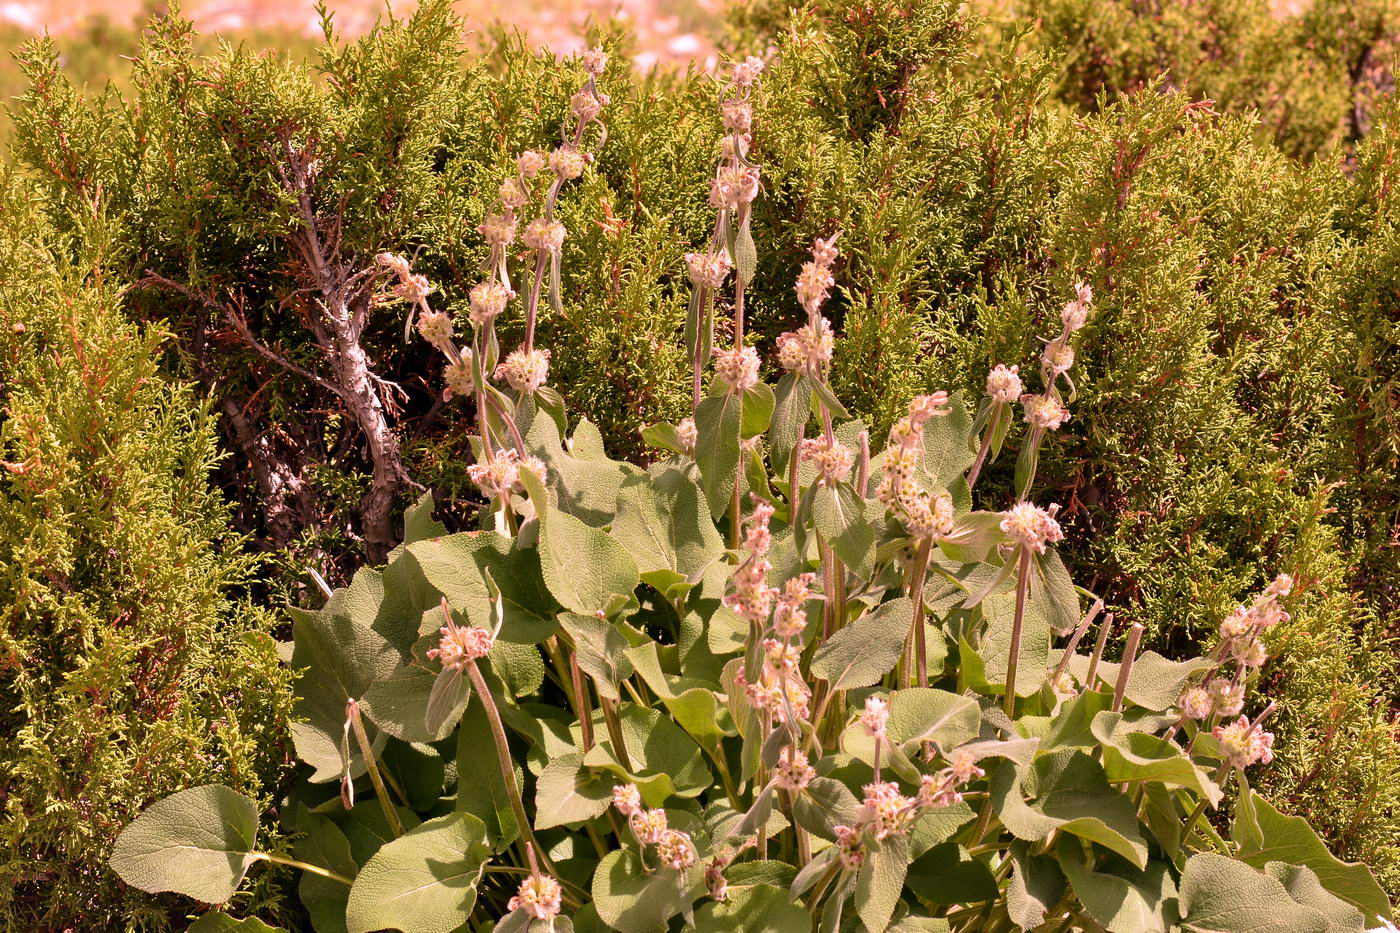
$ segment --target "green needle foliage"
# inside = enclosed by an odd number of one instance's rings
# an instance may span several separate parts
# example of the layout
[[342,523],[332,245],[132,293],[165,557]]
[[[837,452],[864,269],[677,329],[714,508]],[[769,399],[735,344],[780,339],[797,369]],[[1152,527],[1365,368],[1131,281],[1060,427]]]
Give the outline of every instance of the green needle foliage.
[[[129,322],[122,310],[119,286],[103,273],[103,226],[94,222],[73,259],[61,256],[23,186],[8,174],[0,183],[0,374],[0,606],[0,802],[0,923],[12,930],[168,928],[171,906],[123,885],[104,867],[117,832],[151,800],[192,784],[218,780],[265,801],[281,776],[291,680],[268,633],[271,616],[235,599],[252,570],[227,528],[227,509],[207,481],[218,454],[211,416],[188,386],[173,385],[156,368],[164,333]],[[266,899],[261,888],[249,892],[253,903]]]
[[[1073,281],[1092,284],[1098,309],[1078,339],[1073,418],[1044,442],[1037,473],[1044,500],[1063,504],[1064,559],[1076,578],[1164,653],[1197,643],[1274,568],[1298,579],[1291,620],[1271,631],[1270,694],[1278,699],[1278,759],[1256,775],[1256,786],[1285,811],[1306,814],[1342,856],[1366,860],[1391,891],[1400,889],[1391,627],[1400,593],[1394,544],[1400,504],[1400,332],[1396,309],[1395,155],[1400,126],[1383,94],[1354,108],[1393,28],[1389,6],[1326,4],[1263,28],[1259,5],[1218,5],[1194,20],[1171,5],[1037,4],[1065,45],[966,17],[957,4],[829,0],[788,11],[748,5],[735,14],[735,48],[768,57],[749,156],[763,171],[749,226],[759,250],[745,305],[748,335],[763,351],[803,321],[790,287],[812,238],[843,230],[829,314],[843,338],[829,378],[838,397],[881,438],[913,395],[938,387],[978,393],[992,364],[1031,364]],[[207,56],[178,18],[155,23],[132,64],[129,93],[88,100],[67,84],[49,46],[37,42],[20,56],[32,84],[15,111],[17,155],[51,224],[75,244],[95,206],[111,234],[105,273],[128,286],[128,312],[173,332],[161,366],[211,395],[225,451],[215,476],[236,505],[235,519],[284,569],[268,585],[302,603],[306,564],[343,583],[366,556],[384,560],[395,543],[386,529],[425,484],[450,527],[470,527],[482,500],[468,474],[474,407],[442,399],[443,357],[403,335],[415,310],[372,274],[379,251],[403,254],[433,284],[432,306],[464,320],[487,246],[477,229],[522,149],[551,150],[582,71],[501,34],[469,53],[445,8],[433,4],[356,42],[328,44],[318,65],[232,48]],[[635,77],[625,68],[626,34],[605,35],[614,60],[600,79],[608,138],[587,140],[597,160],[560,191],[556,217],[566,225],[559,307],[542,301],[537,339],[552,352],[550,381],[582,411],[615,457],[642,458],[641,425],[680,418],[691,410],[685,253],[704,248],[713,228],[705,197],[720,143],[714,79],[696,74]],[[368,363],[366,378],[337,369],[346,335],[316,330],[336,286],[363,315],[352,336]],[[988,465],[978,492],[998,509],[1014,500],[1014,457]],[[311,229],[345,275],[321,276],[306,250]],[[508,313],[496,327],[503,346],[519,343],[523,316]],[[726,345],[730,300],[720,298],[715,345]],[[1004,441],[1019,454],[1027,435],[1018,421]]]

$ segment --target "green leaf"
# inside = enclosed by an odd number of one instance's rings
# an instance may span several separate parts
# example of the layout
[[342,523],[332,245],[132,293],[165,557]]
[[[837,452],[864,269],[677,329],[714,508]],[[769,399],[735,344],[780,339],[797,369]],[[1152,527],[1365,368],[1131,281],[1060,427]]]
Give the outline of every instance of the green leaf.
[[821,414],[818,408],[818,403],[825,407],[833,420],[848,420],[852,415],[831,389],[828,383],[821,379],[807,379],[808,383],[812,390],[811,403],[812,413],[821,421]]
[[815,835],[828,840],[835,840],[832,827],[836,825],[855,825],[861,805],[846,785],[840,781],[829,777],[819,776],[814,778],[803,791],[794,798],[794,815],[797,823]]
[[491,852],[485,843],[486,830],[481,821],[463,811],[425,822],[380,849],[362,868],[350,892],[347,908],[347,933],[368,933],[385,929],[400,930],[406,933],[450,933],[466,922],[476,901],[476,888]]
[[1176,890],[1167,863],[1151,861],[1145,871],[1124,873],[1128,876],[1096,871],[1082,863],[1079,843],[1063,840],[1057,848],[1058,863],[1071,885],[1080,903],[1091,918],[1111,933],[1168,933],[1177,921]]
[[990,788],[996,811],[1009,831],[1020,840],[1039,841],[1057,829],[1102,845],[1118,853],[1141,869],[1147,862],[1146,843],[1139,830],[1136,809],[1130,799],[1110,785],[1100,764],[1081,751],[1066,749],[1037,757],[1028,769],[1001,761],[992,772]]
[[1112,707],[1112,697],[1104,692],[1089,690],[1080,694],[1074,699],[1061,705],[1052,719],[1049,729],[1042,739],[1042,747],[1048,750],[1071,747],[1093,748],[1098,746],[1099,741],[1091,731],[1095,717]]
[[713,749],[718,747],[718,740],[726,735],[725,723],[729,719],[721,714],[722,706],[712,688],[704,683],[683,677],[672,677],[662,672],[657,643],[649,641],[627,650],[626,655],[649,688],[664,704],[676,723],[699,742]]
[[1012,920],[1024,930],[1031,930],[1044,924],[1048,914],[1059,902],[1065,886],[1065,879],[1055,859],[1048,855],[1031,855],[1025,844],[1014,844],[1010,850],[1013,864],[1006,895],[1008,913]]
[[1109,781],[1115,784],[1127,782],[1151,782],[1190,789],[1216,807],[1224,793],[1207,773],[1190,759],[1177,744],[1154,735],[1138,732],[1115,730],[1123,718],[1120,713],[1102,712],[1096,716],[1091,726],[1091,732],[1102,745],[1104,770]]
[[558,826],[583,823],[603,815],[611,804],[613,781],[595,774],[583,766],[583,753],[573,752],[551,759],[539,776],[536,787],[536,806],[535,829],[542,830]]
[[447,736],[438,734],[445,730],[449,732],[465,708],[471,694],[470,684],[460,668],[444,668],[437,675],[433,682],[424,713],[424,730],[433,741]]
[[[1040,603],[1027,599],[1023,616],[1021,641],[1017,672],[1016,694],[1022,697],[1031,696],[1039,692],[1046,679],[1051,638],[1051,630]],[[994,593],[985,597],[981,604],[983,613],[988,622],[988,629],[979,653],[985,665],[986,675],[991,685],[1004,693],[1015,613],[1015,593]]]
[[967,850],[953,842],[945,842],[931,848],[913,861],[908,870],[907,885],[919,898],[934,904],[965,904],[997,899],[999,893],[997,881],[984,861],[971,857]]
[[621,778],[637,783],[647,806],[657,807],[671,794],[691,798],[711,789],[714,780],[704,764],[700,747],[662,712],[628,703],[619,707],[620,730],[631,769],[624,766],[613,750],[611,738],[601,726],[595,727],[599,742],[585,756],[584,765],[611,770]]
[[1295,903],[1282,883],[1238,861],[1212,853],[1199,853],[1188,859],[1180,883],[1180,907],[1183,929],[1197,933],[1327,933],[1329,925],[1327,918],[1314,908]]
[[641,436],[644,443],[649,447],[670,452],[682,456],[688,455],[676,425],[669,422],[660,422],[655,424],[646,425],[641,428]]
[[636,466],[608,458],[603,450],[601,436],[596,426],[586,419],[580,421],[567,447],[563,443],[557,424],[550,418],[535,418],[525,438],[528,451],[548,464],[547,486],[555,495],[555,507],[592,527],[601,527],[611,521],[619,487],[628,476],[641,472]]
[[590,615],[609,609],[617,598],[630,599],[640,579],[637,566],[622,544],[606,533],[551,505],[538,479],[527,470],[521,470],[522,479],[536,508],[540,528],[538,548],[544,580],[554,598],[564,607],[580,614]]
[[807,380],[801,373],[786,373],[779,381],[776,391],[774,412],[768,436],[768,445],[770,457],[774,470],[782,477],[786,478],[790,458],[810,416],[811,388]]
[[938,540],[938,547],[950,560],[960,563],[978,563],[986,560],[988,554],[999,544],[1008,539],[1000,527],[1002,513],[977,511],[963,514],[955,520],[952,532]]
[[[290,727],[298,756],[313,768],[311,782],[326,782],[342,777],[341,743],[344,737],[347,700],[364,698],[373,684],[392,675],[399,666],[400,654],[381,634],[354,621],[347,613],[329,608],[336,604],[328,602],[328,608],[318,612],[292,609],[294,645],[292,668],[311,672],[297,680],[294,720]],[[350,762],[352,776],[364,773],[364,765],[357,745],[353,747]],[[383,736],[373,727],[369,729],[373,743],[382,745]]]
[[810,933],[811,918],[801,906],[790,901],[786,890],[769,884],[760,884],[749,887],[737,887],[731,882],[728,899],[723,903],[707,902],[696,912],[694,928],[707,933],[749,933],[760,930],[770,933]]
[[[1175,704],[1186,681],[1195,673],[1213,666],[1214,662],[1200,657],[1178,662],[1171,661],[1153,651],[1145,651],[1137,658],[1130,673],[1124,695],[1126,700],[1145,709],[1159,712],[1167,709]],[[1119,669],[1118,663],[1102,661],[1095,676],[1110,686],[1116,683]],[[1082,684],[1087,676],[1090,659],[1077,654],[1069,663],[1069,669]],[[1094,689],[1094,685],[1088,685],[1089,689]]]
[[831,691],[873,685],[895,666],[902,651],[905,639],[913,620],[913,604],[906,598],[901,597],[881,604],[838,631],[818,647],[812,658],[810,673],[827,681]]
[[[431,586],[448,599],[451,608],[474,624],[492,628],[492,608],[496,600],[487,579],[488,574],[498,590],[502,612],[500,640],[520,644],[532,644],[544,640],[556,631],[553,619],[555,605],[543,578],[538,553],[534,550],[513,550],[514,541],[494,532],[466,532],[410,544],[407,550]],[[433,632],[443,623],[434,620],[436,624],[422,626]],[[435,604],[439,601],[435,595],[430,603]]]
[[750,229],[749,223],[747,219],[739,226],[734,238],[733,251],[735,274],[738,281],[745,284],[752,282],[757,266],[757,251],[755,242]]
[[[456,746],[457,782],[456,811],[467,813],[483,825],[484,839],[496,850],[501,850],[520,834],[499,762],[490,725],[482,704],[478,702],[469,705],[461,720]],[[523,780],[523,770],[516,764],[516,782],[519,787]]]
[[703,398],[696,410],[697,439],[695,457],[701,474],[703,487],[713,520],[718,520],[728,509],[740,466],[740,435],[743,405],[738,395],[728,394]]
[[226,913],[218,912],[211,912],[200,917],[187,928],[187,933],[286,933],[285,928],[269,926],[257,918],[236,919]]
[[969,469],[976,457],[975,439],[972,427],[972,417],[968,410],[964,394],[960,389],[949,397],[949,414],[930,419],[924,426],[922,467],[924,484],[931,489],[947,489]]
[[833,487],[824,483],[817,486],[812,503],[812,518],[815,527],[847,567],[859,573],[870,557],[875,537],[874,529],[866,519],[864,503],[847,482]]
[[1071,578],[1060,557],[1053,548],[1049,548],[1042,554],[1033,555],[1029,585],[1029,597],[1040,609],[1052,631],[1061,635],[1067,635],[1077,627],[1081,619],[1079,598]]
[[594,616],[565,613],[559,616],[561,625],[575,643],[577,661],[581,670],[592,678],[595,686],[601,695],[611,700],[619,699],[618,685],[633,673],[633,665],[626,655],[629,642],[617,626]]
[[693,866],[683,872],[662,868],[650,873],[644,870],[635,851],[631,849],[619,849],[608,853],[599,864],[594,874],[591,889],[597,914],[608,927],[621,933],[664,933],[670,919],[691,905],[703,886],[699,866]]
[[444,535],[447,531],[446,526],[431,517],[435,505],[432,493],[428,492],[422,495],[413,506],[406,510],[404,517],[404,545],[414,542]]
[[1329,933],[1364,933],[1366,924],[1362,912],[1354,906],[1328,892],[1322,885],[1314,872],[1305,866],[1291,865],[1281,862],[1268,862],[1265,867],[1265,873],[1282,884],[1294,901],[1314,908],[1324,915],[1329,923]]
[[628,478],[619,489],[616,516],[609,531],[634,558],[643,580],[656,571],[670,571],[683,580],[696,584],[704,570],[724,553],[724,543],[710,517],[704,495],[683,469],[672,466]]
[[773,389],[765,383],[760,382],[742,393],[741,437],[746,440],[759,436],[768,430],[775,408],[776,401]]
[[854,904],[861,920],[869,931],[885,931],[889,925],[903,890],[910,857],[907,838],[900,836],[889,836],[869,852],[857,875]]
[[[347,878],[355,878],[359,867],[352,855],[350,843],[343,831],[329,818],[317,815],[312,817],[309,829],[301,822],[298,827],[307,833],[294,847],[294,856],[297,860],[323,868]],[[309,872],[302,872],[298,885],[298,897],[311,918],[312,926],[317,933],[346,933],[345,911],[350,889],[344,883]]]
[[391,774],[403,789],[409,805],[419,811],[431,810],[438,802],[444,790],[446,767],[442,757],[433,746],[425,744],[412,744],[395,741],[388,743],[380,763],[382,768]]
[[1387,920],[1391,917],[1388,899],[1366,866],[1342,861],[1333,855],[1304,818],[1284,815],[1251,789],[1240,796],[1232,831],[1233,840],[1239,845],[1238,859],[1259,869],[1273,860],[1309,867],[1328,891],[1360,909],[1370,921]]
[[224,904],[237,891],[248,868],[262,856],[253,851],[259,822],[255,801],[222,785],[205,785],[176,793],[151,805],[119,834],[108,864],[125,882],[147,893],[176,892],[209,904]]
[[[944,754],[977,737],[982,718],[979,706],[974,698],[937,689],[915,687],[892,692],[887,695],[890,716],[887,725],[887,733],[891,743],[912,756],[923,742],[934,742]],[[846,753],[873,765],[874,741],[857,722],[852,722],[841,734],[841,747]],[[915,772],[910,781],[917,781],[919,775]]]

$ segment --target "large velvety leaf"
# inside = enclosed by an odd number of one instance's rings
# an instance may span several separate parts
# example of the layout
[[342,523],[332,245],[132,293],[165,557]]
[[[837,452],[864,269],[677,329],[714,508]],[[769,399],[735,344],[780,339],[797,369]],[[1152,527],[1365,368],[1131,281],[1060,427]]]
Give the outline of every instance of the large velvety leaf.
[[1265,873],[1283,885],[1292,899],[1299,903],[1316,909],[1326,917],[1329,923],[1328,933],[1365,933],[1365,920],[1361,911],[1352,905],[1330,893],[1322,886],[1315,873],[1305,866],[1291,865],[1280,862],[1270,862],[1265,867]]
[[[1200,657],[1178,662],[1171,661],[1152,651],[1147,651],[1138,656],[1130,673],[1124,696],[1129,702],[1149,710],[1160,712],[1174,705],[1186,681],[1195,673],[1211,666],[1213,662]],[[1095,676],[1110,686],[1116,683],[1119,667],[1117,663],[1102,661]],[[1082,655],[1077,655],[1071,659],[1068,668],[1081,683],[1087,675],[1090,659]],[[1095,685],[1088,685],[1092,691]]]
[[1168,933],[1178,919],[1175,885],[1165,862],[1150,862],[1146,870],[1127,876],[1098,871],[1082,863],[1078,844],[1065,839],[1057,848],[1058,862],[1088,915],[1111,933]]
[[[472,815],[483,824],[486,839],[494,849],[502,849],[517,837],[519,831],[497,755],[488,719],[480,702],[470,703],[462,718],[456,748],[458,791],[456,798],[456,810]],[[523,771],[515,764],[517,787],[523,781]]]
[[428,582],[448,600],[451,608],[472,623],[484,627],[493,627],[492,608],[495,599],[487,579],[488,572],[499,594],[502,613],[500,640],[521,644],[532,644],[543,640],[553,633],[554,603],[544,582],[537,552],[533,550],[512,550],[513,541],[495,532],[466,532],[413,543],[407,549]]
[[645,871],[633,849],[623,849],[610,852],[602,860],[594,873],[591,890],[598,915],[609,928],[624,933],[664,933],[669,920],[691,904],[704,888],[700,868],[695,865],[683,872],[662,868],[650,873]]
[[1048,855],[1032,855],[1024,844],[1014,844],[1011,851],[1013,865],[1007,890],[1007,908],[1011,919],[1024,930],[1031,930],[1043,924],[1049,913],[1059,902],[1066,882],[1055,859]]
[[200,917],[188,927],[187,933],[287,933],[283,928],[269,926],[259,919],[253,918],[236,919],[228,914],[220,912],[211,912]]
[[[931,688],[916,687],[892,692],[887,697],[890,715],[886,730],[890,742],[912,756],[924,742],[934,742],[944,754],[977,737],[982,719],[978,703],[971,697]],[[841,746],[849,754],[873,765],[874,741],[858,723],[852,723],[842,733]]]
[[588,615],[611,610],[618,600],[630,599],[639,581],[638,567],[622,544],[606,533],[550,505],[540,481],[526,470],[521,470],[522,479],[536,508],[539,521],[539,553],[544,580],[554,598],[566,608],[578,613]]
[[847,689],[875,684],[893,668],[898,659],[913,619],[913,604],[906,598],[902,597],[882,604],[841,629],[819,647],[812,657],[811,673],[828,681],[830,690]]
[[536,788],[536,805],[535,828],[541,830],[563,825],[582,823],[603,815],[611,804],[613,780],[597,774],[583,766],[583,753],[574,752],[553,758],[540,774]]
[[660,806],[667,796],[695,797],[712,787],[713,778],[703,762],[701,748],[662,712],[628,703],[619,708],[620,730],[631,771],[623,765],[619,756],[614,753],[611,739],[601,724],[595,725],[597,744],[585,755],[584,765],[610,770],[622,778],[637,784],[647,805],[653,807]]
[[481,821],[462,811],[425,822],[384,846],[363,866],[351,890],[347,908],[348,933],[369,933],[383,929],[399,930],[409,933],[451,933],[467,921],[476,899],[476,886],[491,852],[485,843],[485,828]]
[[[294,852],[295,859],[326,869],[352,880],[358,872],[358,866],[353,858],[349,841],[343,831],[329,817],[308,814],[309,829],[306,823],[299,823],[299,828],[307,834],[297,842]],[[298,883],[298,897],[309,914],[315,933],[346,933],[345,910],[350,890],[344,883],[309,872],[303,872]]]
[[770,884],[736,887],[732,878],[729,895],[724,903],[708,902],[696,912],[695,929],[709,933],[749,933],[760,930],[770,933],[809,933],[812,919],[801,906],[790,901],[786,890]]
[[790,458],[800,435],[810,416],[810,403],[811,389],[804,375],[795,372],[785,374],[779,381],[776,391],[776,405],[768,438],[768,445],[774,469],[782,476],[786,477]]
[[963,904],[996,899],[998,892],[997,882],[984,861],[969,856],[967,850],[953,842],[945,842],[931,848],[916,859],[909,867],[907,882],[911,890],[922,899],[934,904]]
[[862,922],[869,931],[885,931],[889,925],[903,889],[910,858],[907,837],[891,836],[882,841],[879,848],[869,853],[857,876],[854,904]]
[[583,615],[575,613],[564,613],[559,616],[560,624],[574,641],[578,664],[581,670],[593,679],[594,684],[601,695],[614,701],[619,698],[619,684],[633,673],[633,665],[625,653],[630,644],[618,627],[594,615]]
[[237,890],[247,870],[260,856],[253,851],[259,817],[255,801],[222,785],[203,785],[174,794],[151,805],[120,833],[108,863],[125,882],[149,893],[176,892],[213,905],[227,902]]
[[1259,869],[1273,860],[1309,867],[1328,891],[1360,909],[1370,921],[1390,918],[1390,909],[1387,897],[1365,865],[1343,861],[1335,857],[1303,818],[1284,815],[1252,790],[1241,795],[1232,831],[1233,840],[1240,846],[1238,858]]
[[[1029,599],[1025,605],[1017,673],[1016,692],[1018,696],[1031,696],[1039,691],[1046,681],[1051,637],[1051,630],[1041,602]],[[988,623],[988,630],[978,653],[985,665],[985,676],[992,687],[1005,687],[1015,615],[1015,593],[993,593],[983,599],[981,606]]]
[[1327,933],[1330,921],[1316,909],[1295,902],[1281,883],[1241,862],[1213,853],[1198,853],[1188,860],[1180,882],[1180,909],[1183,929],[1200,933]]
[[682,468],[671,466],[627,478],[619,489],[616,515],[611,526],[611,533],[635,560],[642,578],[656,585],[658,572],[667,572],[682,580],[697,582],[702,571],[724,552],[724,543],[710,517],[704,495]]
[[[377,681],[389,678],[400,665],[400,654],[383,636],[340,611],[333,611],[334,601],[319,612],[292,610],[295,645],[291,667],[309,671],[296,682],[296,700],[291,731],[298,756],[314,769],[310,781],[323,782],[338,779],[342,772],[341,748],[348,699],[362,699]],[[358,747],[352,743],[351,774],[365,772]],[[381,742],[377,728],[369,731]]]
[[1154,782],[1176,787],[1184,787],[1207,799],[1215,807],[1224,793],[1209,775],[1185,755],[1181,747],[1160,737],[1140,732],[1122,731],[1115,729],[1122,721],[1121,713],[1100,712],[1091,725],[1091,731],[1103,747],[1103,764],[1108,780],[1115,784],[1127,782]]
[[633,465],[609,459],[603,450],[601,435],[593,424],[585,419],[580,421],[567,448],[562,442],[557,425],[551,418],[534,418],[525,437],[527,449],[549,465],[547,484],[556,497],[556,507],[592,527],[600,527],[612,521],[619,487],[626,478],[640,471]]
[[731,393],[703,399],[696,410],[697,439],[695,458],[701,474],[703,487],[712,517],[716,520],[725,513],[729,506],[735,483],[739,475],[742,402],[738,395]]
[[992,776],[991,791],[996,810],[1006,827],[1019,839],[1037,842],[1056,828],[1102,845],[1118,853],[1142,869],[1147,863],[1147,847],[1139,829],[1136,810],[1129,798],[1111,786],[1098,762],[1082,752],[1067,749],[1037,757],[1029,768],[1022,768],[1009,761],[999,762]]
[[834,487],[822,484],[815,489],[812,501],[812,518],[814,526],[847,567],[858,570],[868,563],[874,544],[875,530],[866,519],[864,502],[849,484],[843,483]]
[[726,723],[732,730],[732,723],[711,686],[691,678],[670,676],[662,670],[657,643],[648,641],[643,644],[627,650],[626,655],[649,688],[662,701],[674,720],[690,735],[707,748],[715,748],[719,739],[726,735]]

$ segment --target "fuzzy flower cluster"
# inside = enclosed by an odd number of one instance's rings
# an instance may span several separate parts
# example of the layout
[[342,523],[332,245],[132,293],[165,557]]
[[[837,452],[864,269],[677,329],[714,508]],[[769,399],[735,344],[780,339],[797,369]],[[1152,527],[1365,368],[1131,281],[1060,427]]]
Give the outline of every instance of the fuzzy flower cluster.
[[520,474],[521,469],[528,469],[535,475],[542,478],[547,474],[545,464],[538,458],[531,456],[521,456],[517,450],[512,448],[498,451],[491,460],[470,465],[468,469],[469,477],[489,499],[524,492]]
[[612,804],[627,820],[629,827],[637,841],[644,847],[654,847],[658,859],[662,865],[677,871],[685,871],[698,861],[698,853],[690,835],[686,832],[669,828],[666,812],[660,809],[647,809],[643,807],[639,790],[635,784],[614,786]]
[[560,914],[562,899],[562,889],[558,881],[548,875],[533,874],[520,883],[516,896],[511,898],[507,905],[509,911],[523,910],[531,919],[551,921]]
[[723,252],[709,253],[698,253],[692,252],[685,255],[689,275],[693,284],[699,288],[714,290],[722,286],[732,268],[732,264],[727,253]]
[[478,327],[484,328],[493,322],[503,312],[514,293],[508,288],[496,281],[486,281],[473,286],[469,293],[470,305],[469,316],[472,323]]
[[1092,306],[1093,294],[1091,286],[1084,283],[1077,283],[1074,287],[1076,298],[1064,305],[1061,315],[1065,335],[1069,334],[1082,329],[1086,322]]
[[854,454],[851,449],[833,438],[821,437],[805,439],[800,444],[799,455],[802,462],[812,462],[817,469],[820,480],[828,486],[834,486],[844,481],[850,476],[854,463]]
[[446,625],[440,628],[440,640],[438,646],[428,650],[427,657],[440,661],[444,670],[460,671],[466,667],[468,663],[485,657],[489,654],[494,643],[494,635],[486,629],[470,625],[458,626],[449,614]]
[[1293,578],[1287,574],[1281,574],[1247,606],[1239,605],[1221,622],[1220,631],[1222,639],[1221,649],[1240,665],[1249,668],[1260,668],[1267,660],[1267,654],[1261,638],[1262,633],[1291,618],[1279,600],[1293,592]]
[[1025,421],[1033,428],[1055,431],[1070,419],[1070,413],[1056,393],[1049,392],[1043,395],[1023,394],[1020,400],[1023,407]]
[[[927,810],[951,806],[963,800],[961,790],[968,782],[986,776],[970,752],[960,748],[952,753],[945,768],[934,774],[921,776],[919,789],[914,796],[903,795],[897,782],[876,781],[863,787],[863,798],[854,826],[834,826],[840,863],[846,871],[855,871],[862,865],[871,845],[891,837],[907,835],[920,815]],[[862,725],[869,731],[870,726],[862,715]]]
[[808,315],[808,323],[797,330],[783,333],[776,339],[778,362],[787,371],[802,370],[818,377],[833,357],[835,338],[831,323],[819,312],[835,282],[831,270],[838,253],[835,244],[838,233],[824,240],[818,238],[811,249],[812,260],[804,264],[796,282],[795,290],[799,301]]
[[547,380],[549,368],[550,351],[537,349],[531,350],[518,349],[507,356],[497,367],[496,376],[504,380],[513,389],[523,395],[533,395]]
[[1019,366],[1008,367],[999,363],[989,372],[986,384],[986,394],[997,404],[1008,404],[1016,402],[1022,396],[1024,387],[1019,374]]
[[1055,517],[1059,507],[1053,503],[1047,510],[1025,501],[1020,501],[1004,512],[1000,526],[1001,530],[1017,544],[1025,547],[1036,554],[1043,554],[1047,544],[1053,544],[1063,539],[1063,532]]
[[728,899],[728,883],[724,873],[727,867],[741,854],[748,849],[757,845],[756,837],[751,837],[735,848],[725,848],[707,863],[704,874],[707,890],[711,898],[719,903]]
[[759,381],[760,360],[756,350],[750,346],[714,350],[716,362],[716,372],[719,378],[731,391],[741,393],[754,387]]
[[1177,702],[1177,706],[1184,718],[1201,722],[1213,716],[1227,718],[1239,715],[1244,707],[1245,684],[1223,677],[1216,677],[1201,685],[1192,685],[1184,689]]
[[393,253],[383,252],[376,255],[377,264],[388,271],[396,280],[392,288],[395,295],[417,305],[422,305],[433,290],[426,277],[412,272],[408,260]]
[[1262,730],[1241,715],[1236,721],[1216,726],[1211,733],[1219,742],[1226,762],[1233,768],[1244,769],[1256,763],[1269,764],[1273,759],[1273,734]]
[[876,491],[877,497],[895,517],[901,520],[910,536],[921,541],[933,540],[950,533],[953,525],[953,506],[950,498],[944,493],[932,494],[922,488],[915,477],[922,455],[923,426],[932,417],[949,413],[946,392],[938,392],[914,398],[910,405],[909,413],[892,427],[884,463],[884,476]]

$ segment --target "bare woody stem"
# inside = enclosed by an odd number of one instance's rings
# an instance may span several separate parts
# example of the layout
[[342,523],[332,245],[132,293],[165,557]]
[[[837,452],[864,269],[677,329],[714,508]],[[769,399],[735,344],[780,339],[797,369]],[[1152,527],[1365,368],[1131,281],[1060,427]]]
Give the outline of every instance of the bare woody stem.
[[502,775],[512,809],[522,837],[527,845],[535,847],[548,872],[557,875],[557,871],[535,837],[530,821],[526,813],[516,779],[507,739],[501,719],[488,685],[475,660],[468,658],[467,669],[475,692],[480,698],[491,729]]
[[633,770],[621,730],[620,721],[616,709],[611,700],[599,691],[599,705],[602,712],[609,739],[613,746],[614,754],[618,761],[629,774]]
[[1003,708],[1008,717],[1014,718],[1019,655],[1021,646],[1026,601],[1028,593],[1031,562],[1031,552],[1024,544],[1019,547],[1015,607],[1009,650]]
[[909,597],[913,605],[913,628],[915,643],[917,686],[924,687],[928,685],[928,663],[924,622],[925,608],[923,595],[932,544],[931,540],[924,540],[920,544],[917,552],[909,585]]
[[1134,623],[1129,632],[1123,659],[1121,663],[1113,697],[1112,712],[1121,712],[1125,692],[1136,657],[1141,637],[1144,631],[1144,626],[1139,623]]
[[569,666],[576,707],[576,712],[579,718],[583,746],[585,753],[593,748],[594,742],[592,716],[587,689],[575,652],[570,652],[569,659]]
[[970,491],[975,485],[989,455],[994,428],[994,424],[989,423],[984,434],[978,454],[967,475],[967,483]]
[[1051,677],[1052,682],[1058,679],[1061,674],[1067,669],[1069,662],[1087,630],[1104,607],[1103,600],[1096,600],[1074,632],[1064,649],[1060,659]]
[[1102,656],[1106,647],[1106,643],[1112,628],[1114,615],[1110,612],[1104,619],[1097,637],[1094,650],[1091,656],[1089,667],[1084,680],[1084,690],[1095,690],[1095,680]]
[[391,829],[396,838],[403,834],[402,825],[385,785],[364,726],[357,701],[352,698],[347,701],[347,714],[376,794]]

